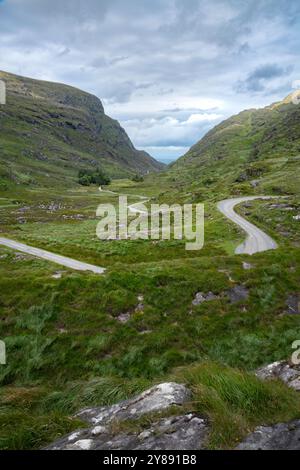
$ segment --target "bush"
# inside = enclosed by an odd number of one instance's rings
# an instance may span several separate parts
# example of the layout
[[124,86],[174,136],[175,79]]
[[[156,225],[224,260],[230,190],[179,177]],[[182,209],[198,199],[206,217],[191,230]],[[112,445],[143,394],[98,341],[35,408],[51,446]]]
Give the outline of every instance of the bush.
[[98,168],[98,169],[94,171],[88,170],[83,169],[79,171],[78,176],[78,183],[84,186],[88,186],[92,184],[101,185],[107,185],[109,184],[111,180],[110,179],[102,170]]
[[142,175],[136,174],[135,174],[132,179],[132,181],[137,182],[142,182],[144,181],[144,177]]
[[83,186],[89,186],[91,184],[90,179],[87,175],[85,175],[81,177],[78,180],[79,184],[81,184]]

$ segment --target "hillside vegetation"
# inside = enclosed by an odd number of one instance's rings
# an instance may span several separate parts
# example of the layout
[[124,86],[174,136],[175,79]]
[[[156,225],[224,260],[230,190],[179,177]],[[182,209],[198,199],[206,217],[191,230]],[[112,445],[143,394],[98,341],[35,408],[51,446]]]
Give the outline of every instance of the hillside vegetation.
[[[24,156],[20,159],[4,159],[14,178],[34,177],[35,184],[12,186],[0,192],[0,235],[107,268],[103,276],[74,271],[0,246],[0,339],[6,342],[8,364],[0,366],[0,449],[25,449],[40,448],[81,425],[71,416],[82,407],[115,403],[153,385],[170,379],[187,383],[193,390],[192,411],[209,418],[211,425],[210,448],[230,448],[257,426],[300,418],[299,395],[278,381],[262,383],[252,374],[256,368],[274,361],[290,358],[293,352],[292,343],[300,338],[300,314],[291,311],[300,297],[300,257],[299,144],[300,140],[299,107],[286,102],[265,109],[247,111],[220,124],[166,171],[146,176],[139,181],[129,179],[112,180],[109,192],[99,192],[97,186],[75,185],[79,170]],[[201,251],[185,251],[185,240],[120,240],[102,241],[96,237],[96,210],[99,203],[118,203],[118,195],[114,192],[128,195],[128,204],[139,201],[138,195],[145,195],[153,202],[180,203],[205,202],[205,245]],[[235,194],[268,194],[285,195],[286,199],[258,200],[239,206],[237,210],[277,240],[278,249],[250,255],[234,255],[234,248],[244,240],[244,234],[217,211],[216,201]],[[55,140],[59,155],[66,155],[60,127],[52,126],[52,117],[47,117],[42,126],[24,121],[24,141],[8,123],[5,134],[11,138],[4,148],[36,153],[35,143],[26,134],[41,134]],[[66,130],[65,123],[62,131],[72,138],[74,155],[84,156],[81,169],[88,169],[87,160],[91,156],[82,150],[81,128]],[[232,300],[232,293],[241,288],[245,296]],[[197,303],[198,293],[211,297],[206,302]],[[74,186],[65,190],[64,179],[72,181],[74,175]],[[54,187],[41,186],[44,179]],[[43,177],[47,167],[50,179]]]
[[300,106],[293,104],[290,95],[284,100],[262,109],[253,109],[247,110],[222,122],[209,132],[182,157],[170,166],[169,174],[175,180],[179,180],[183,188],[188,186],[189,190],[199,188],[199,195],[206,199],[215,195],[231,195],[264,193],[275,194],[299,194],[300,190]]
[[7,90],[7,104],[0,106],[0,190],[15,184],[33,186],[71,185],[75,183],[79,169],[100,167],[111,176],[126,176],[160,170],[164,166],[145,152],[136,150],[124,130],[118,122],[105,115],[101,101],[94,96],[69,86],[21,77],[0,71],[0,79],[5,81]]

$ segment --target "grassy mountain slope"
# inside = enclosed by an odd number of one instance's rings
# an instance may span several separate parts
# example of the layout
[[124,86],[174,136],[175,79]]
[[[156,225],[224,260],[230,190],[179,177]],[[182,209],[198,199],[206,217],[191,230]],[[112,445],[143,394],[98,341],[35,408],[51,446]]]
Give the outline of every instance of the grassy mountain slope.
[[0,79],[5,80],[7,91],[7,104],[0,107],[0,177],[3,185],[12,182],[20,184],[41,184],[46,186],[70,182],[76,177],[79,169],[101,166],[112,176],[127,176],[135,172],[144,173],[158,170],[164,166],[145,152],[136,150],[124,130],[118,122],[106,116],[100,100],[94,96],[69,86],[24,78],[0,71]]
[[[193,390],[192,402],[187,411],[208,417],[211,424],[210,448],[230,448],[257,426],[287,421],[300,417],[299,395],[277,381],[259,382],[252,372],[259,366],[290,357],[294,351],[291,344],[300,338],[300,315],[289,311],[288,306],[299,298],[300,272],[299,190],[295,182],[299,168],[297,146],[299,108],[283,103],[266,110],[248,111],[223,123],[212,131],[184,157],[164,172],[148,175],[142,183],[124,179],[112,181],[110,190],[130,195],[129,203],[138,202],[137,194],[147,195],[153,202],[205,202],[205,245],[201,251],[186,251],[184,240],[99,240],[96,236],[97,219],[95,213],[99,203],[118,203],[117,194],[98,191],[96,187],[73,187],[64,192],[64,186],[47,187],[15,185],[12,190],[0,193],[0,235],[107,268],[103,276],[63,269],[57,265],[0,246],[0,339],[6,342],[8,364],[0,366],[0,449],[25,449],[40,448],[82,424],[69,418],[81,408],[115,403],[159,382],[173,380],[187,383]],[[231,194],[269,192],[290,193],[286,199],[256,201],[238,207],[244,216],[263,228],[278,242],[278,249],[250,255],[233,255],[233,249],[244,240],[244,234],[217,211],[216,201]],[[230,301],[229,292],[242,285],[249,296],[236,302]],[[194,305],[193,301],[199,292],[216,294],[213,300]],[[263,173],[254,175],[248,170],[260,165],[267,169]]]
[[293,104],[289,95],[285,100],[262,109],[252,109],[245,111],[222,122],[209,132],[182,157],[170,166],[170,173],[175,180],[179,179],[191,188],[200,187],[203,195],[208,196],[214,193],[219,195],[262,193],[266,192],[278,194],[297,194],[300,190],[300,106]]

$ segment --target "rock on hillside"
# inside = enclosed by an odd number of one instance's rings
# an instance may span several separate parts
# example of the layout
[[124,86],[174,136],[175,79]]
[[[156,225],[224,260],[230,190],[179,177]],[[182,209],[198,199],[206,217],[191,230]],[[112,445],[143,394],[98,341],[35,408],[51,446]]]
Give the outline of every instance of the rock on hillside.
[[[133,398],[111,406],[96,408],[88,408],[77,413],[76,417],[88,423],[88,427],[71,433],[48,446],[46,450],[199,450],[207,448],[210,426],[206,418],[188,410],[192,394],[184,385],[175,383],[161,383]],[[257,428],[237,446],[237,449],[300,449],[300,419],[289,423],[280,423],[273,426],[261,426]],[[277,366],[270,365],[263,373],[262,369],[257,373],[263,380],[272,377],[272,371],[279,370]],[[292,376],[285,370],[284,379]]]
[[[253,433],[249,434],[237,447],[238,450],[300,450],[300,420],[296,420],[288,423],[281,423],[270,426],[260,426],[255,429]],[[279,379],[295,390],[300,392],[300,365],[293,365],[285,361],[279,361],[261,368],[256,371],[256,376],[263,380]]]
[[[191,397],[191,392],[183,385],[175,383],[162,383],[142,393],[134,398],[109,407],[89,408],[81,411],[76,416],[89,423],[90,427],[76,431],[51,444],[47,450],[77,450],[116,449],[123,450],[127,449],[134,450],[148,449],[157,450],[192,450],[204,448],[209,429],[207,420],[193,413],[182,413],[181,406],[187,403]],[[177,409],[179,414],[162,417],[157,416],[141,428],[131,425],[140,418],[150,413],[167,412],[170,407]],[[131,426],[126,429],[126,423],[130,422]]]
[[261,368],[256,371],[256,375],[263,380],[278,379],[282,380],[285,383],[290,387],[297,391],[300,391],[300,365],[293,365],[286,361],[279,361],[268,365]]
[[300,420],[296,420],[289,423],[282,423],[271,426],[260,426],[241,443],[237,447],[238,450],[300,450]]

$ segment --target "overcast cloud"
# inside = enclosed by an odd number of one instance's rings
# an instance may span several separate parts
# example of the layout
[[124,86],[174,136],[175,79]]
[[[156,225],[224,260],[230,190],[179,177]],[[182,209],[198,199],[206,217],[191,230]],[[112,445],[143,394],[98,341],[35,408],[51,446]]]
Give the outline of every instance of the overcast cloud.
[[0,69],[36,78],[64,82],[95,94],[102,100],[107,114],[119,120],[137,147],[148,151],[157,158],[170,160],[182,154],[213,126],[230,115],[246,108],[262,106],[282,98],[292,91],[292,82],[300,78],[300,0],[83,0],[0,0]]

